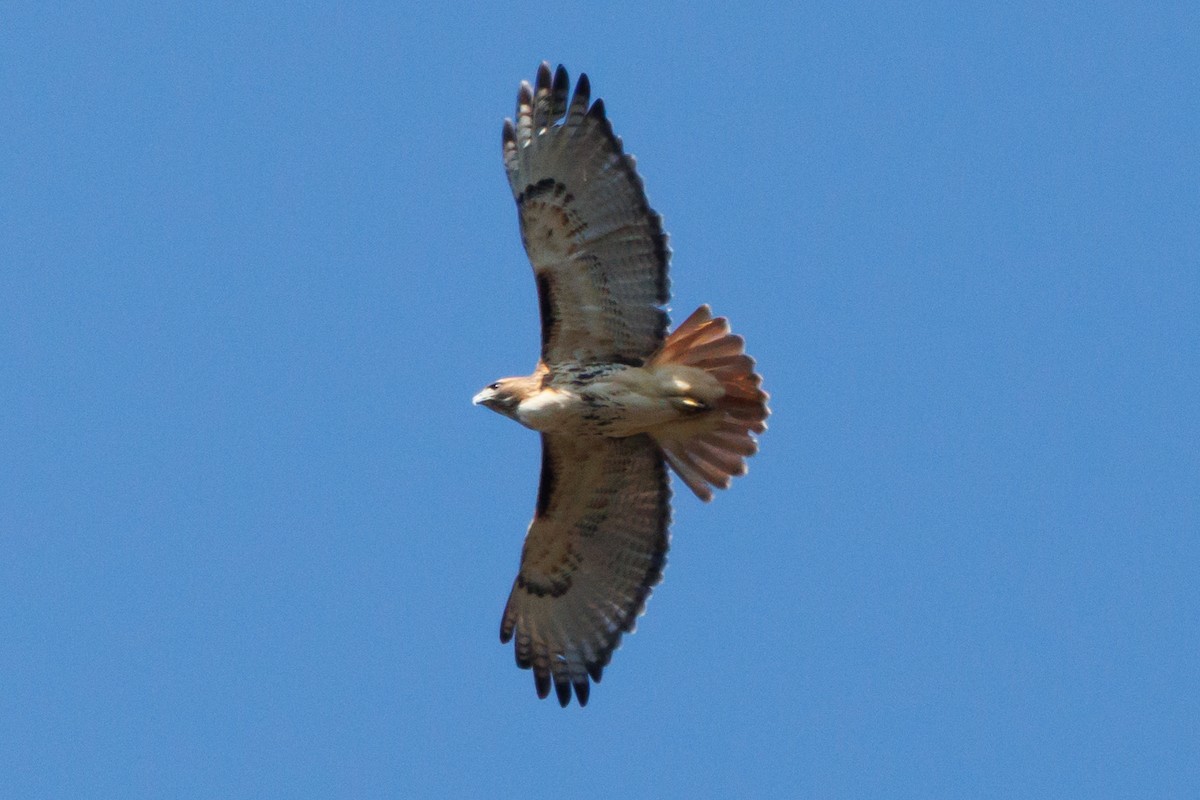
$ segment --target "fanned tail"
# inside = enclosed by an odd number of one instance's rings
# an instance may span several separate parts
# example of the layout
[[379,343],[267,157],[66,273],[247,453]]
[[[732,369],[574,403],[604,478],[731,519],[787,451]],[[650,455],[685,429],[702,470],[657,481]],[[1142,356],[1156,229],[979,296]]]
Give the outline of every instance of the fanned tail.
[[745,459],[757,452],[758,446],[752,435],[765,432],[769,397],[761,388],[761,376],[754,371],[755,361],[744,352],[744,338],[731,333],[726,318],[713,318],[709,306],[703,305],[684,321],[664,342],[657,353],[647,362],[648,367],[675,365],[700,369],[717,380],[723,392],[715,400],[704,404],[696,403],[694,415],[662,427],[653,434],[670,466],[700,499],[707,502],[714,496],[711,487],[726,489],[734,476],[747,472]]

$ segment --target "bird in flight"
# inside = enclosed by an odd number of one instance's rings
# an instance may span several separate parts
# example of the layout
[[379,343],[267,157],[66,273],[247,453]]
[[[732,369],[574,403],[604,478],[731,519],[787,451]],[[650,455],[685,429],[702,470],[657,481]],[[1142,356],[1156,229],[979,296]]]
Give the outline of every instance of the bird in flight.
[[520,83],[515,120],[505,120],[502,137],[504,166],[517,204],[522,240],[533,268],[541,317],[541,354],[532,375],[500,379],[478,392],[473,401],[541,433],[542,454],[539,489],[518,572],[501,621],[500,641],[514,640],[517,666],[532,670],[538,697],[546,698],[552,685],[564,708],[573,694],[582,707],[625,632],[632,632],[653,586],[660,582],[669,540],[671,490],[667,466],[704,502],[746,470],[745,459],[758,451],[754,436],[766,430],[767,398],[741,337],[731,334],[728,322],[702,305],[668,336],[669,251],[660,216],[649,207],[635,163],[614,134],[601,99],[591,102],[589,78],[581,74],[572,95],[566,70],[541,63],[534,85]]

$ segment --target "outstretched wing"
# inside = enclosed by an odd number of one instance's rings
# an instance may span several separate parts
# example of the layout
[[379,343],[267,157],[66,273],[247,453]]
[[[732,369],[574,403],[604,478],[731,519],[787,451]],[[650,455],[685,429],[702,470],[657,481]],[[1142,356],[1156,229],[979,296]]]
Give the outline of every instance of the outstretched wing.
[[590,678],[598,682],[624,632],[631,632],[653,586],[661,580],[669,540],[670,490],[663,458],[653,440],[643,435],[619,439],[587,439],[545,434],[537,509],[526,539],[519,572],[503,615],[500,637],[503,643],[514,638],[517,666],[533,670],[538,697],[547,697],[552,680],[561,706],[568,705],[573,687],[580,705],[587,705]]
[[659,215],[649,207],[633,157],[623,153],[621,140],[614,135],[601,99],[589,106],[590,84],[583,74],[568,105],[568,74],[560,64],[552,79],[548,63],[541,63],[534,88],[523,81],[518,94],[516,123],[506,119],[503,131],[503,159],[518,208],[523,242],[535,272],[542,323],[542,361],[551,365],[568,362],[617,362],[639,365],[662,343],[668,317],[662,307],[669,298],[668,264],[670,252]]

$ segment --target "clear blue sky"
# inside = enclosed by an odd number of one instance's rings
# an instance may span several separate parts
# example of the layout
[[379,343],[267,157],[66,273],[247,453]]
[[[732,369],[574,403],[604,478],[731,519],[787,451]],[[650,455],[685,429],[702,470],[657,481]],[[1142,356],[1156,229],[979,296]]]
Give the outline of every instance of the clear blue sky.
[[[360,10],[211,3],[189,14],[151,3],[69,12],[34,3],[3,12],[0,91],[0,796],[13,798],[732,797],[1200,797],[1200,53],[1196,4],[1079,3],[893,6],[848,2],[781,12],[775,4],[500,4],[466,12],[426,3]],[[537,489],[538,437],[469,403],[483,383],[531,369],[537,350],[536,300],[500,158],[500,122],[542,58],[590,74],[672,234],[675,320],[708,301],[746,336],[773,396],[771,427],[747,477],[709,506],[679,494],[667,576],[584,710],[539,701],[497,631]]]

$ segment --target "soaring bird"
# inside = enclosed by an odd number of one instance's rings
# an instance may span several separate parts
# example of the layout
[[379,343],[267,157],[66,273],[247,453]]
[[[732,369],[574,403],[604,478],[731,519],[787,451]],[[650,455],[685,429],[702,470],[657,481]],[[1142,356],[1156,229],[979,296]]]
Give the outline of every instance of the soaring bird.
[[625,632],[632,632],[653,586],[660,582],[668,548],[671,494],[667,466],[704,502],[746,470],[745,459],[758,451],[754,435],[765,431],[768,399],[742,338],[731,333],[728,322],[702,305],[668,336],[669,250],[660,215],[649,207],[635,163],[614,134],[601,99],[591,102],[589,78],[582,74],[571,95],[566,69],[541,63],[534,84],[520,83],[515,120],[504,120],[503,159],[518,211],[522,240],[535,274],[541,321],[541,355],[533,374],[491,382],[473,400],[541,434],[542,454],[539,489],[518,572],[501,621],[501,643],[514,640],[517,666],[532,670],[538,697],[546,698],[552,683],[564,708],[574,694],[582,707]]

